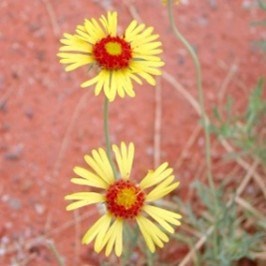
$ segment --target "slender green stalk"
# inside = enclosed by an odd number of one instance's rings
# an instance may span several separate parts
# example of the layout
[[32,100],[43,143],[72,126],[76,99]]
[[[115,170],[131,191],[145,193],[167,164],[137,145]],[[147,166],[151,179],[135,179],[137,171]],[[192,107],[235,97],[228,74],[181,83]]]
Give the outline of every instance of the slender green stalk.
[[[207,172],[207,176],[209,185],[211,189],[215,208],[215,212],[218,216],[219,207],[218,204],[218,200],[216,194],[215,185],[213,179],[212,173],[211,150],[210,134],[208,130],[209,120],[205,110],[205,106],[204,95],[202,85],[202,79],[201,66],[198,58],[193,48],[183,35],[179,31],[175,23],[174,18],[172,4],[172,0],[168,0],[168,14],[170,22],[173,32],[176,37],[185,47],[188,51],[192,59],[195,68],[196,82],[197,87],[198,91],[199,102],[201,111],[201,117],[203,121],[204,132],[205,136],[205,153]],[[213,250],[214,248],[214,254],[217,255],[218,249],[218,233],[215,229],[212,236],[214,245]],[[214,223],[214,227],[218,226]]]
[[175,23],[174,18],[172,6],[172,0],[168,0],[168,13],[171,27],[172,27],[173,32],[176,37],[185,47],[188,51],[193,61],[196,73],[195,72],[196,78],[196,83],[198,91],[199,102],[201,110],[201,115],[203,122],[205,138],[205,148],[206,152],[205,154],[206,158],[207,172],[208,182],[210,186],[214,193],[215,193],[215,187],[212,175],[211,151],[211,149],[210,134],[208,130],[209,120],[205,110],[205,104],[203,91],[202,84],[202,79],[201,68],[199,60],[193,48],[183,35],[180,33]]
[[112,159],[111,152],[111,146],[109,130],[109,101],[107,97],[105,97],[104,106],[104,134],[105,138],[106,148],[107,155],[113,171],[115,177],[117,178],[117,174],[116,169],[114,163]]
[[46,243],[48,247],[52,252],[54,255],[59,266],[64,266],[66,265],[63,257],[58,251],[53,241],[51,240],[46,240]]

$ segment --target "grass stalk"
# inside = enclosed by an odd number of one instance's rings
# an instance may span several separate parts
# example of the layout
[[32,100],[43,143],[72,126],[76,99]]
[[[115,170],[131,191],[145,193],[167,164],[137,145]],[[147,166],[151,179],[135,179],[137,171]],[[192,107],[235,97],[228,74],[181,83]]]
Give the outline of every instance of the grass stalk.
[[109,129],[109,101],[107,97],[105,97],[104,106],[104,133],[106,148],[107,156],[111,165],[114,175],[117,179],[117,174],[115,166],[113,160],[112,161],[111,148],[110,136]]

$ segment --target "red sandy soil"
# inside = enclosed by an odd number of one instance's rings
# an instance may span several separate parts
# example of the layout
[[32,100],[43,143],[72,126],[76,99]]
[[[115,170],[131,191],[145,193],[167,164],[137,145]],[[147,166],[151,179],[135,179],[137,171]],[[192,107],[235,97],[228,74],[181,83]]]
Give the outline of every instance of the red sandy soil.
[[[160,137],[160,161],[167,161],[174,167],[176,176],[182,183],[177,195],[188,200],[191,181],[196,177],[202,177],[204,170],[204,139],[197,112],[183,94],[176,90],[169,80],[169,74],[175,79],[175,84],[193,97],[197,97],[193,67],[190,57],[184,48],[174,37],[169,26],[166,8],[162,6],[159,0],[112,1],[32,0],[25,1],[11,0],[1,0],[0,5],[0,45],[1,49],[0,66],[0,215],[0,265],[59,265],[53,250],[57,251],[64,260],[66,265],[75,266],[84,265],[97,265],[107,259],[94,253],[91,247],[81,245],[80,240],[84,232],[99,215],[96,207],[84,208],[74,213],[65,211],[64,195],[80,189],[68,182],[73,175],[72,168],[76,165],[85,165],[82,157],[92,149],[104,145],[102,115],[103,96],[93,97],[93,89],[81,89],[78,85],[87,78],[86,68],[66,74],[56,56],[59,46],[59,40],[64,32],[73,33],[77,24],[81,24],[85,18],[97,17],[109,10],[116,10],[119,14],[119,27],[123,30],[134,17],[148,25],[152,25],[161,36],[164,49],[163,57],[166,63],[164,76],[158,79],[159,86],[155,89],[147,85],[135,87],[137,96],[133,99],[117,100],[110,105],[111,127],[111,137],[113,144],[122,141],[134,141],[136,148],[136,156],[134,168],[134,176],[139,179],[158,162],[158,155],[155,156],[154,139]],[[263,18],[263,12],[257,8],[256,1],[248,0],[226,0],[220,1],[202,0],[200,1],[185,1],[189,4],[175,7],[176,22],[180,29],[197,50],[202,64],[204,79],[204,88],[209,112],[216,105],[222,106],[227,96],[231,95],[237,99],[234,108],[238,110],[244,107],[249,91],[256,83],[257,79],[265,73],[265,63],[262,52],[255,48],[252,41],[263,38],[263,28],[249,25]],[[160,251],[161,260],[172,264],[171,256],[176,259],[177,242],[172,242],[170,249]],[[222,176],[221,156],[214,146],[213,156],[218,174]],[[154,130],[154,121],[159,122],[159,131]],[[179,249],[180,260],[187,250]],[[161,120],[156,115],[161,106]],[[189,148],[187,144],[192,135],[193,140]],[[116,260],[112,256],[109,261],[115,265]],[[155,94],[157,89],[157,101]]]

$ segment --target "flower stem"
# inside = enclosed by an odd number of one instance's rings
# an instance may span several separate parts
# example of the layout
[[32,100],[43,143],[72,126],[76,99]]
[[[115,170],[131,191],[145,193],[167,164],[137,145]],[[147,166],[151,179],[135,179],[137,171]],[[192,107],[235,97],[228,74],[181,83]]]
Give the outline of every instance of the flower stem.
[[193,61],[196,73],[196,83],[198,91],[199,102],[201,111],[201,115],[203,122],[204,131],[205,137],[205,148],[206,152],[205,154],[207,170],[207,176],[209,185],[212,190],[214,198],[215,200],[216,198],[215,191],[215,187],[212,174],[211,150],[210,134],[208,130],[209,120],[205,110],[205,106],[204,95],[202,85],[202,79],[201,68],[199,60],[193,48],[183,35],[180,33],[175,23],[174,18],[172,4],[172,0],[168,0],[168,12],[170,23],[171,26],[175,36],[185,47],[188,51]]
[[107,97],[105,97],[104,106],[104,132],[106,148],[107,156],[111,165],[113,172],[114,175],[117,179],[117,174],[116,169],[114,163],[112,159],[111,152],[111,145],[110,141],[109,126],[109,101]]

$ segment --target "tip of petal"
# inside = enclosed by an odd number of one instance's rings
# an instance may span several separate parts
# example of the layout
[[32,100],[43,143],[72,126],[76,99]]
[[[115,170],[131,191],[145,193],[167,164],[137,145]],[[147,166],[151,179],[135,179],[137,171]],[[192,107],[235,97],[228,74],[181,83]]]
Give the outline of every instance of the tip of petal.
[[70,198],[72,194],[69,194],[64,197],[65,200],[69,200],[69,196]]
[[175,188],[179,187],[180,183],[178,180],[177,182],[173,183],[177,186]]
[[130,142],[129,145],[129,149],[134,149],[135,147],[133,142]]
[[83,83],[79,86],[82,88],[83,88],[90,87],[88,86],[84,83]]
[[177,221],[179,222],[175,222],[177,223],[174,225],[179,226],[181,225],[181,222]]
[[113,102],[115,99],[115,97],[110,97],[109,95],[109,97],[106,95],[109,101],[109,102]]
[[81,242],[83,243],[81,244],[88,244],[88,242],[86,238],[84,237],[83,237]]

